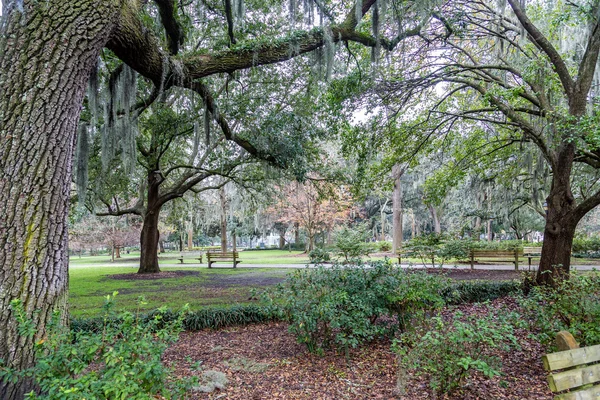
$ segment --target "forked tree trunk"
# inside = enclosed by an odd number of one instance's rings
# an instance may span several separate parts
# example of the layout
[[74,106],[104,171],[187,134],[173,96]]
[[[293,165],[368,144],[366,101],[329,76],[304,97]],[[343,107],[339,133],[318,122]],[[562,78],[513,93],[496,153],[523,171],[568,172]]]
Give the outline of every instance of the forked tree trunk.
[[[62,322],[67,322],[68,257],[67,248],[68,233],[67,228],[72,162],[78,120],[88,78],[108,37],[116,16],[113,1],[102,2],[49,0],[43,2],[28,0],[16,2],[4,0],[4,21],[0,25],[0,205],[0,325],[0,357],[6,365],[19,369],[31,367],[34,362],[34,343],[45,336],[46,326],[54,311],[60,312]],[[16,299],[20,300],[37,330],[33,338],[21,337],[9,302]],[[33,388],[32,380],[22,380],[15,383],[0,383],[0,398],[4,400],[20,399]]]

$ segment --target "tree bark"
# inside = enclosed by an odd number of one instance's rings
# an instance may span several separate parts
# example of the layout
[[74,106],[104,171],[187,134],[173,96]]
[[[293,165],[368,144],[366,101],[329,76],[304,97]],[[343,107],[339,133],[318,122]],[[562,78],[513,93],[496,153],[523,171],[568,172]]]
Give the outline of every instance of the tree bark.
[[189,252],[193,250],[193,231],[192,229],[188,229],[187,234],[188,244],[187,244]]
[[430,204],[429,208],[432,218],[433,223],[434,231],[437,234],[441,234],[441,226],[439,218],[437,212],[436,208]]
[[[19,369],[31,367],[34,362],[34,343],[45,336],[46,326],[54,311],[59,311],[63,322],[67,321],[68,274],[67,229],[72,163],[77,124],[89,74],[110,34],[116,15],[113,2],[67,2],[52,0],[42,2],[26,0],[18,6],[14,1],[4,1],[4,19],[0,29],[0,202],[0,340],[0,357],[6,365]],[[38,329],[31,338],[21,337],[9,302],[20,299],[27,315]],[[0,398],[5,400],[20,399],[34,388],[32,380],[21,380],[15,383],[0,383]]]
[[160,236],[158,227],[159,223],[159,218],[162,204],[159,201],[159,189],[163,179],[159,170],[148,171],[147,184],[147,207],[144,215],[140,241],[141,245],[140,267],[137,273],[160,273],[158,261],[158,244]]
[[392,197],[393,223],[393,235],[392,252],[395,253],[399,251],[402,247],[403,234],[402,219],[403,214],[402,203],[402,193],[401,178],[405,170],[398,165],[395,165],[392,170],[392,175],[394,182],[394,187]]
[[572,246],[576,227],[580,219],[579,215],[584,216],[584,212],[576,212],[575,200],[571,191],[570,179],[574,156],[574,149],[572,144],[563,144],[559,151],[556,166],[553,170],[552,182],[549,196],[546,199],[548,207],[541,257],[536,282],[541,285],[555,286],[558,281],[568,277],[570,272],[570,262]]
[[284,249],[285,245],[285,233],[279,232],[279,249]]
[[226,198],[225,194],[224,187],[220,187],[219,195],[221,206],[220,224],[221,232],[221,251],[226,253],[227,249],[227,224],[226,217],[227,207]]

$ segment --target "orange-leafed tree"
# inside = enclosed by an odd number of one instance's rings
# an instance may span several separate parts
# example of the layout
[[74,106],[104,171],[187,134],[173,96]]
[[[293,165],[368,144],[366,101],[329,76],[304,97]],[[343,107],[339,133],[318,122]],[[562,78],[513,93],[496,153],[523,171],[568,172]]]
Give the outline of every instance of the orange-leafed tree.
[[269,210],[274,216],[275,222],[297,225],[305,231],[307,237],[306,252],[314,250],[316,235],[322,232],[329,232],[337,225],[349,221],[354,210],[351,194],[343,187],[334,187],[315,180],[309,180],[304,183],[293,182],[279,188],[279,198],[276,204]]

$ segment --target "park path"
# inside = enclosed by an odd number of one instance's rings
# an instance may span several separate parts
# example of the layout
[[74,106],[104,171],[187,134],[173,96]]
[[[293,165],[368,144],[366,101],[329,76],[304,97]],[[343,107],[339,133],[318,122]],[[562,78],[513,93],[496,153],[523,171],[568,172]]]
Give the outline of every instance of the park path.
[[[303,268],[307,267],[312,268],[316,267],[312,264],[252,264],[243,262],[236,268],[262,268],[285,269]],[[207,263],[170,263],[161,262],[159,267],[178,268],[188,268],[207,267]],[[484,270],[514,270],[514,266],[507,264],[484,264],[482,265],[475,265],[475,269]],[[572,270],[588,271],[591,270],[600,270],[600,264],[596,265],[571,265]],[[138,264],[130,262],[112,263],[103,264],[102,267],[125,267],[138,268]],[[470,265],[466,264],[455,265],[451,264],[447,264],[442,268],[447,269],[470,269]],[[429,268],[432,266],[424,266],[421,264],[412,264],[404,263],[400,266],[405,269],[410,267],[416,269]],[[221,263],[213,266],[213,268],[232,268],[226,263]],[[519,271],[528,271],[529,267],[526,265],[519,265]],[[75,265],[70,268],[94,268],[90,265],[81,266]],[[530,270],[535,270],[538,266],[532,266]]]

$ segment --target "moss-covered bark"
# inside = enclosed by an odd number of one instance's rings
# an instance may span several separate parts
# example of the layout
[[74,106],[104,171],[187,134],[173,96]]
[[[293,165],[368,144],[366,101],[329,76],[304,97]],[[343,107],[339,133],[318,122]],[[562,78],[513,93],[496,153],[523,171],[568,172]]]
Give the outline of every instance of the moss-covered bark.
[[[21,369],[30,367],[34,360],[33,343],[45,335],[45,327],[54,310],[58,310],[66,321],[68,280],[67,226],[72,160],[77,125],[88,76],[111,30],[116,10],[109,2],[48,0],[43,2],[27,0],[20,5],[10,1],[5,4],[6,20],[0,31],[0,152],[0,277],[0,358],[9,366]],[[39,329],[33,338],[20,337],[10,303],[14,299],[20,299],[28,316]],[[19,399],[33,388],[33,382],[22,380],[14,384],[0,383],[0,399]]]

